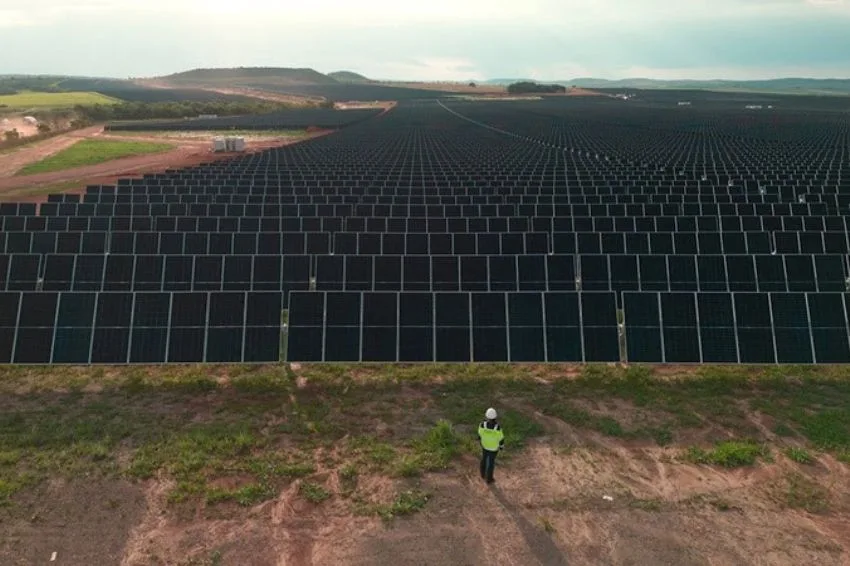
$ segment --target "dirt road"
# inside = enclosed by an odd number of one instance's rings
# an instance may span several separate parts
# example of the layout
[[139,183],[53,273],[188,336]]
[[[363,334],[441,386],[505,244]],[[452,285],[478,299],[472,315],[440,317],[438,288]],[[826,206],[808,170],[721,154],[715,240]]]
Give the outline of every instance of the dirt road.
[[39,161],[69,147],[80,140],[97,135],[103,131],[103,126],[96,126],[66,133],[26,146],[11,151],[7,153],[0,154],[0,180],[13,175],[22,168],[31,163]]

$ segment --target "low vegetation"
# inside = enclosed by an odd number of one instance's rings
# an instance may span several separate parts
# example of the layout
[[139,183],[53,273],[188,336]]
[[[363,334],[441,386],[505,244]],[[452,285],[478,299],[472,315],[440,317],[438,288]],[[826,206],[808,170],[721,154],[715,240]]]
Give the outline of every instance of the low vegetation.
[[530,94],[532,93],[539,94],[566,93],[566,87],[555,84],[542,84],[526,81],[509,84],[506,89],[509,94]]
[[26,175],[64,170],[91,165],[126,157],[164,152],[173,148],[172,144],[135,141],[121,141],[86,139],[78,142],[68,148],[42,160],[24,167],[16,174]]
[[686,459],[699,464],[708,464],[731,468],[754,465],[759,458],[768,456],[769,452],[765,446],[749,441],[725,441],[717,443],[712,449],[704,449],[696,447],[689,448],[686,455]]
[[84,103],[74,108],[79,116],[91,122],[104,122],[118,120],[181,119],[187,117],[195,118],[200,115],[210,115],[227,116],[269,113],[293,108],[292,105],[276,102],[245,100],[246,101],[223,100],[219,101],[180,101],[158,102],[123,102],[116,104],[100,104]]
[[[795,462],[810,463],[815,449],[843,458],[850,448],[850,370],[841,367],[784,369],[781,373],[770,368],[702,368],[691,374],[655,376],[650,368],[490,365],[324,365],[289,366],[47,367],[3,367],[0,376],[0,501],[11,502],[19,491],[51,477],[124,477],[136,481],[167,477],[174,482],[167,500],[176,506],[250,505],[273,498],[296,481],[299,497],[316,504],[350,505],[353,511],[389,519],[421,510],[431,496],[421,487],[422,476],[461,466],[475,467],[478,454],[476,427],[484,407],[497,405],[506,434],[506,460],[534,439],[560,427],[649,446],[671,444],[683,463],[732,468],[773,462],[771,441],[751,419],[755,411],[786,428],[785,446],[773,446]],[[776,491],[783,505],[819,510],[826,497],[808,479],[791,478]],[[376,499],[369,482],[379,476],[398,486],[395,495]],[[651,511],[657,503],[640,500],[630,506]]]
[[93,92],[25,92],[0,95],[0,108],[4,107],[11,110],[21,110],[41,108],[68,108],[80,105],[97,105],[107,107],[118,103],[121,101]]

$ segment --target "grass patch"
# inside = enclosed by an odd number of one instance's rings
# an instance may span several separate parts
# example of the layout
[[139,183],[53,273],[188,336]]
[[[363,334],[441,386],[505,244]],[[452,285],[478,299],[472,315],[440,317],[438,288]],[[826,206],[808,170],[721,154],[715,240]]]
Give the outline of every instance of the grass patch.
[[629,507],[649,512],[657,512],[662,510],[664,506],[664,502],[659,499],[632,499],[629,503]]
[[811,513],[822,513],[828,510],[828,494],[827,490],[815,482],[799,474],[794,474],[786,477],[786,484],[784,489],[781,493],[781,500],[787,507],[795,509],[801,509]]
[[94,92],[73,92],[53,93],[24,91],[14,94],[0,95],[0,105],[4,105],[12,109],[49,108],[68,108],[78,105],[116,104],[122,101]]
[[794,447],[785,448],[784,454],[791,460],[799,464],[808,465],[814,463],[814,459],[808,451],[802,448]]
[[242,506],[250,506],[260,502],[265,501],[274,497],[276,493],[272,487],[266,484],[252,483],[233,490],[226,490],[213,488],[206,491],[206,500],[208,504],[212,505],[226,501],[234,501]]
[[331,493],[324,487],[315,483],[309,482],[302,482],[299,487],[299,494],[311,503],[318,504],[325,501],[331,497]]
[[84,139],[66,149],[35,163],[30,164],[21,169],[16,175],[27,175],[57,171],[101,163],[125,157],[164,152],[174,148],[171,144],[136,141],[118,141],[95,139]]
[[786,438],[796,436],[793,430],[786,422],[780,422],[775,425],[772,432],[777,436]]
[[547,413],[577,428],[594,430],[607,436],[618,437],[624,437],[626,433],[622,425],[615,419],[611,417],[595,415],[583,409],[576,407],[567,401],[559,403],[554,403],[548,408]]
[[826,449],[843,449],[850,448],[850,409],[845,407],[838,409],[829,409],[802,417],[802,432],[815,446]]
[[555,528],[551,521],[546,517],[539,517],[538,521],[545,532],[551,535],[555,533]]
[[398,494],[390,503],[361,506],[359,511],[363,514],[373,514],[379,516],[385,521],[390,521],[396,517],[410,515],[421,511],[430,499],[430,494],[420,490],[413,489],[404,491]]
[[413,442],[414,458],[425,471],[439,470],[447,468],[452,459],[460,453],[464,439],[459,436],[448,421],[442,419],[422,437]]
[[355,491],[358,483],[359,473],[356,465],[352,463],[348,463],[338,470],[337,472],[341,489],[342,495],[345,496],[349,495]]
[[690,447],[685,454],[685,459],[693,463],[714,465],[729,468],[741,467],[754,465],[759,458],[767,457],[769,453],[766,446],[747,441],[725,441],[716,444],[714,448],[707,450],[696,447]]

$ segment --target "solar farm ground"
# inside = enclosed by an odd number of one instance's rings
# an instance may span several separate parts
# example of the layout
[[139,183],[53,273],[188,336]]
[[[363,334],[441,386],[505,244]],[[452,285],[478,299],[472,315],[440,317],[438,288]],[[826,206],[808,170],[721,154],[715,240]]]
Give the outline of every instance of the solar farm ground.
[[[447,365],[349,366],[336,365],[7,368],[0,375],[0,561],[5,564],[46,563],[55,551],[59,564],[189,565],[460,564],[556,565],[643,564],[845,564],[850,545],[847,515],[850,511],[847,426],[850,397],[847,369],[707,367],[701,369],[594,366]],[[475,429],[483,407],[498,406],[508,439],[491,488],[478,478]]]

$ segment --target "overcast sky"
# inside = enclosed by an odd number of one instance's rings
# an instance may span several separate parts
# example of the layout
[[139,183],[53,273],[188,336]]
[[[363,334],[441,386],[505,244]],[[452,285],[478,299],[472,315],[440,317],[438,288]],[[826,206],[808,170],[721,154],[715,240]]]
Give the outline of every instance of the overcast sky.
[[381,79],[457,80],[495,78],[566,79],[580,77],[623,78],[627,77],[756,79],[789,76],[850,78],[850,0],[141,0],[0,0],[0,73],[42,73],[126,77],[154,76],[200,67],[239,66],[311,67],[323,72],[346,69]]

